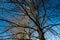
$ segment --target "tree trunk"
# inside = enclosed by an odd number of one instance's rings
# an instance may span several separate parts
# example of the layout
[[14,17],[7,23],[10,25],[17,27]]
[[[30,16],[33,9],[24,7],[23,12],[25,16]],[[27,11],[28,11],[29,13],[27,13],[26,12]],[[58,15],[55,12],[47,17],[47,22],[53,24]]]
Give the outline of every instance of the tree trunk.
[[39,29],[38,32],[39,32],[39,36],[40,40],[45,40],[43,31]]

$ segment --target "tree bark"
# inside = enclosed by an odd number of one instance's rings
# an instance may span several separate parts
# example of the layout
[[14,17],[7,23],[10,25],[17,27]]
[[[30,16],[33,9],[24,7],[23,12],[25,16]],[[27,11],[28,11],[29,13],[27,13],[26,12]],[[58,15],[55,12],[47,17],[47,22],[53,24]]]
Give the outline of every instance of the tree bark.
[[40,40],[45,40],[44,36],[44,32],[43,34],[42,30],[39,31],[39,36]]

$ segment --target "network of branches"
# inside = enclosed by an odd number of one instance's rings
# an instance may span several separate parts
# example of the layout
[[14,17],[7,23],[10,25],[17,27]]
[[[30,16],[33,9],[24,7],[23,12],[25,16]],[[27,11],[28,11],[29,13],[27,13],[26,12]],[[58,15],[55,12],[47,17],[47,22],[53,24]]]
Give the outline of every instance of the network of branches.
[[48,39],[55,40],[53,39],[52,38],[52,37],[56,39],[57,39],[57,36],[59,39],[60,35],[60,30],[59,32],[60,28],[59,25],[60,27],[60,1],[59,0],[53,1],[55,0],[51,1],[53,0],[0,0],[0,22],[4,23],[1,25],[0,23],[0,27],[4,29],[1,33],[0,31],[0,35],[6,33],[8,35],[3,36],[5,35],[1,36],[0,36],[1,38],[0,39],[3,40],[50,40]]

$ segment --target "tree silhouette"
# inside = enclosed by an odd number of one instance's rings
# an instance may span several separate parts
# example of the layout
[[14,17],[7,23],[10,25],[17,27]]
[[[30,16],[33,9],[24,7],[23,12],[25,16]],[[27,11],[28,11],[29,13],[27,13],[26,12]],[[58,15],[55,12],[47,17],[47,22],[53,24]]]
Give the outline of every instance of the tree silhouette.
[[60,9],[59,11],[60,5],[59,0],[57,2],[53,2],[52,4],[52,0],[5,0],[7,1],[2,1],[0,2],[4,5],[1,5],[4,7],[0,7],[1,11],[2,9],[1,13],[2,11],[1,15],[2,15],[0,19],[2,21],[8,22],[9,24],[10,25],[5,27],[7,28],[2,32],[0,34],[6,33],[10,34],[8,35],[12,37],[6,38],[5,39],[19,40],[47,40],[50,38],[46,38],[49,36],[46,34],[51,33],[48,35],[54,34],[52,35],[60,37],[59,34],[60,36],[59,32],[60,28],[59,29],[60,23],[60,14],[59,16],[60,11],[59,13]]

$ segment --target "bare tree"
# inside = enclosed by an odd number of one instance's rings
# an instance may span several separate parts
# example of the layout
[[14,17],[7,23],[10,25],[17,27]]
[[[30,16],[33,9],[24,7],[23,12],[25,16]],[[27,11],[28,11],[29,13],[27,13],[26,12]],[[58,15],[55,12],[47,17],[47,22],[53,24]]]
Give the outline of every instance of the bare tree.
[[[36,40],[40,39],[38,40],[49,40],[45,38],[49,35],[46,35],[46,33],[50,33],[49,32],[53,34],[54,36],[58,35],[56,36],[60,37],[59,34],[60,36],[59,31],[56,30],[60,30],[59,25],[60,27],[60,18],[58,17],[60,17],[59,13],[60,3],[58,3],[60,2],[56,3],[56,5],[53,3],[51,2],[53,1],[43,0],[7,0],[9,1],[5,1],[1,2],[5,4],[2,5],[5,7],[0,7],[1,10],[3,10],[1,14],[1,15],[5,15],[4,16],[0,16],[4,18],[0,18],[1,21],[4,21],[9,23],[9,27],[8,25],[4,31],[0,33],[1,34],[5,33],[5,32],[11,35],[11,37],[9,38],[5,38],[8,39],[17,40],[15,39],[20,40],[25,40],[23,39],[29,40],[27,39],[32,40],[30,39],[34,40],[32,39]],[[8,4],[8,6],[4,6],[7,5]],[[51,5],[52,3],[53,5]],[[7,17],[4,17],[5,16]]]

